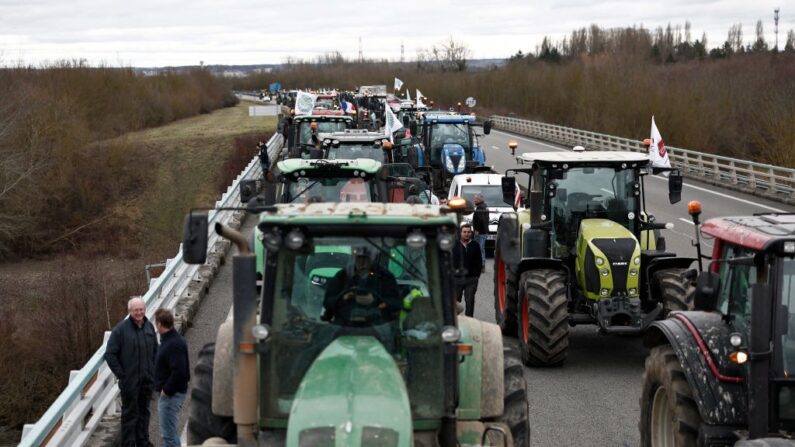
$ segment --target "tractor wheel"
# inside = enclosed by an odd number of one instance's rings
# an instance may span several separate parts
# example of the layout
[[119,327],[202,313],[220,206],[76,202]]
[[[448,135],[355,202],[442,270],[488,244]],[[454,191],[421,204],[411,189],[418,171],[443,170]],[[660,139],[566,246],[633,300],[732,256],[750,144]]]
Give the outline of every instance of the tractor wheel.
[[559,366],[567,359],[569,325],[568,318],[567,285],[564,273],[556,270],[540,269],[527,271],[521,274],[519,283],[520,291],[520,298],[519,309],[521,316],[518,332],[522,357],[525,364],[532,366]]
[[527,387],[524,376],[520,350],[518,344],[515,339],[503,338],[504,380],[504,411],[498,421],[506,424],[511,429],[514,447],[529,447],[531,430],[529,421]]
[[516,291],[516,275],[502,259],[499,253],[499,249],[495,247],[494,264],[494,291],[495,317],[503,335],[513,335],[517,333],[517,315],[516,302],[517,298]]
[[206,440],[213,437],[220,437],[233,444],[237,442],[237,428],[232,417],[218,416],[212,412],[212,396],[213,368],[215,349],[215,343],[209,343],[200,351],[197,363],[195,367],[187,427],[187,441],[189,445],[200,445]]
[[687,279],[684,274],[687,269],[677,268],[672,268],[654,272],[653,277],[658,293],[657,297],[663,304],[663,314],[666,315],[671,311],[682,310],[693,310],[693,306],[694,290],[694,286],[691,280]]
[[669,344],[652,348],[645,362],[645,371],[643,375],[642,395],[640,400],[641,414],[639,425],[642,447],[676,447],[696,445],[701,418],[690,386],[686,379],[678,358]]

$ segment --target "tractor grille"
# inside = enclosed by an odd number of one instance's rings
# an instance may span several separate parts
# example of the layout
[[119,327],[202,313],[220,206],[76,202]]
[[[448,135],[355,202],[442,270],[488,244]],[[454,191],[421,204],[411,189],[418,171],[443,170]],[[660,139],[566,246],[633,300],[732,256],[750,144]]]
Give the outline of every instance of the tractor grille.
[[604,253],[611,267],[613,283],[613,295],[626,295],[627,278],[629,267],[632,261],[632,257],[637,243],[635,239],[627,238],[620,239],[608,238],[603,239],[595,239],[591,241],[596,247]]

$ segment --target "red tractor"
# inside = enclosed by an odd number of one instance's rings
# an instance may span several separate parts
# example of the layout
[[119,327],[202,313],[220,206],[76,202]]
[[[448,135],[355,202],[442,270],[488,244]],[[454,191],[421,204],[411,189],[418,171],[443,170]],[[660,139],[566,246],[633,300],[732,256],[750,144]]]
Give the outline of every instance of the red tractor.
[[[699,274],[693,290],[695,311],[671,312],[668,319],[654,323],[643,341],[651,351],[646,360],[641,400],[640,434],[642,446],[795,445],[790,439],[795,435],[795,214],[760,214],[751,216],[712,218],[700,225],[700,233],[714,242],[712,257],[707,269]],[[692,201],[687,207],[696,225],[696,242],[699,238],[699,216],[702,205]],[[701,270],[700,244],[697,243],[699,264]]]

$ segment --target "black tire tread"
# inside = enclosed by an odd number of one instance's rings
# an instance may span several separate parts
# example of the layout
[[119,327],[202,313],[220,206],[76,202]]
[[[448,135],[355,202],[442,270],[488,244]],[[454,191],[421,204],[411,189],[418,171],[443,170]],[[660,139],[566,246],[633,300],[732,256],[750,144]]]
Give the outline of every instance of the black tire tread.
[[672,311],[680,311],[693,310],[694,285],[691,280],[685,277],[685,273],[686,269],[680,268],[671,268],[655,272],[653,276],[659,295],[658,299],[663,303],[663,311],[665,316]]
[[191,398],[187,426],[187,441],[189,445],[199,445],[211,437],[220,437],[231,443],[237,443],[237,429],[232,417],[217,416],[212,411],[212,398],[213,366],[215,350],[215,343],[209,343],[203,347],[199,354],[193,377],[193,386],[191,390]]
[[529,408],[526,382],[524,378],[524,368],[521,361],[521,353],[517,341],[513,339],[503,338],[504,380],[504,407],[503,414],[498,420],[508,425],[511,431],[515,447],[529,447],[531,431],[529,420]]
[[697,444],[699,427],[702,420],[689,383],[688,383],[680,362],[670,345],[663,345],[652,348],[645,362],[645,369],[642,380],[642,391],[640,402],[641,415],[639,425],[642,446],[646,447],[651,445],[651,423],[652,405],[655,392],[661,386],[668,390],[669,407],[674,409],[674,417],[677,428],[675,438],[675,447],[692,446]]
[[565,275],[561,271],[546,269],[524,271],[520,276],[521,296],[527,296],[528,300],[529,326],[529,339],[527,345],[523,339],[520,327],[517,332],[520,342],[522,358],[525,364],[532,366],[558,366],[564,363],[568,354],[568,338],[569,332],[567,287]]

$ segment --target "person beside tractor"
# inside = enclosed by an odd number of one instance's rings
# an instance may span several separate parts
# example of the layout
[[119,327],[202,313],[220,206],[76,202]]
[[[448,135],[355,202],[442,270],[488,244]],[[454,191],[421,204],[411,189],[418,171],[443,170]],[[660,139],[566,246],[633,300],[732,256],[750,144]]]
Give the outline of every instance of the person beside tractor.
[[485,271],[485,264],[486,258],[485,249],[486,241],[489,231],[489,221],[490,213],[487,205],[485,202],[482,194],[475,194],[474,199],[475,209],[472,221],[475,238],[476,241],[480,246],[482,262],[482,271]]
[[353,251],[354,262],[351,269],[342,269],[332,278],[328,282],[323,305],[325,310],[321,319],[338,324],[368,324],[374,321],[393,320],[402,307],[402,301],[398,294],[398,285],[393,274],[373,263],[369,249],[365,247],[355,247]]
[[455,298],[460,303],[463,295],[465,303],[465,315],[471,317],[474,315],[474,302],[480,276],[483,266],[482,252],[478,242],[473,239],[473,229],[471,224],[467,223],[463,223],[460,227],[459,234],[460,239],[453,249],[453,260],[456,278]]

